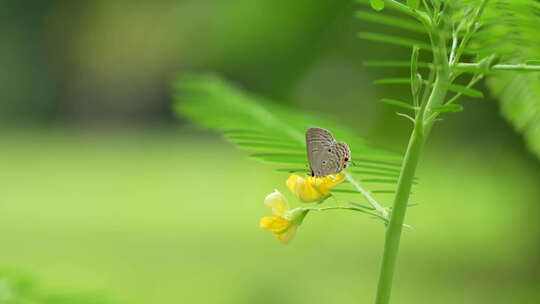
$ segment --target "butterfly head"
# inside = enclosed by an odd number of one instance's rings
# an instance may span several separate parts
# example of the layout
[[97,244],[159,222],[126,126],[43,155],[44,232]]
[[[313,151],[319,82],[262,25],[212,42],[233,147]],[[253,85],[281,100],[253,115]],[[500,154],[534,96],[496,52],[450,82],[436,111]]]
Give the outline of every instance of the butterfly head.
[[344,142],[338,142],[337,141],[336,146],[338,149],[338,153],[339,161],[341,169],[347,168],[349,166],[351,159],[351,152],[349,146]]
[[348,156],[345,156],[342,160],[342,168],[347,168],[349,166],[350,160]]

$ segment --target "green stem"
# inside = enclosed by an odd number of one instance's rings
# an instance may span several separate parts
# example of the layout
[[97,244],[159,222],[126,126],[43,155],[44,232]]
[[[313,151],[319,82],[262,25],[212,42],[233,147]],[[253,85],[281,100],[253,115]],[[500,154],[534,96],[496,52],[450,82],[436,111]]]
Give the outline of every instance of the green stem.
[[390,8],[392,8],[409,15],[417,19],[425,25],[430,25],[430,19],[428,15],[424,12],[420,10],[414,10],[407,6],[397,1],[393,0],[385,0],[385,5]]
[[388,304],[390,299],[392,284],[400,243],[400,239],[405,217],[409,196],[424,143],[433,123],[424,121],[424,117],[429,117],[431,107],[442,105],[446,97],[447,90],[445,85],[448,83],[450,72],[447,65],[444,40],[439,41],[435,41],[434,46],[438,48],[435,53],[435,66],[438,66],[436,79],[429,98],[422,106],[421,111],[417,115],[414,129],[411,135],[403,162],[398,183],[398,186],[390,219],[386,232],[386,235],[376,300],[376,304]]
[[[457,63],[451,67],[458,72],[477,73],[484,73],[502,71],[534,72],[540,72],[540,64],[497,64],[490,67],[484,67],[479,63]],[[410,67],[410,61],[367,61],[362,64],[367,67]],[[418,67],[433,69],[433,63],[418,62]]]
[[540,72],[540,65],[514,64],[498,64],[487,68],[487,70],[483,70],[480,63],[458,63],[455,67],[456,69],[466,71],[480,72],[499,71],[509,71],[532,72]]
[[370,194],[367,190],[363,189],[358,182],[356,182],[348,172],[344,171],[346,175],[346,179],[353,185],[358,192],[362,194],[373,208],[380,213],[383,218],[388,219],[388,214],[387,210],[378,203]]
[[408,199],[413,182],[417,165],[419,160],[424,141],[423,128],[415,127],[410,139],[399,180],[398,187],[390,220],[387,229],[380,275],[377,293],[376,304],[385,304],[389,303],[393,279],[402,229],[406,212]]
[[290,212],[294,213],[298,211],[317,211],[338,210],[350,210],[359,212],[371,215],[384,221],[385,223],[388,222],[388,219],[380,215],[379,213],[368,210],[366,210],[366,208],[353,207],[347,206],[333,206],[329,207],[302,207],[294,209]]

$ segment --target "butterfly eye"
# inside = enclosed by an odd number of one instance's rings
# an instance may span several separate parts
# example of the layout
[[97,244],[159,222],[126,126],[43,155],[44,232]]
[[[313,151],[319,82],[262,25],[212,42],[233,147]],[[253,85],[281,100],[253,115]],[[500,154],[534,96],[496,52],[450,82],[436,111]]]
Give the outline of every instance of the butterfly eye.
[[328,152],[332,152],[331,149],[328,149]]

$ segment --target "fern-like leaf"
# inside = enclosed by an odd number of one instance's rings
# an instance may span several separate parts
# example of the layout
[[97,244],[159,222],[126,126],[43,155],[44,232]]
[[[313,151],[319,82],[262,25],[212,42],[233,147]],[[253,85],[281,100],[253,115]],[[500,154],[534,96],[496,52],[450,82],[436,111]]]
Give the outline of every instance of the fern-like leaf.
[[[438,35],[444,31],[448,39],[447,45],[452,47],[450,58],[456,77],[464,73],[473,74],[469,85],[465,86],[449,83],[444,88],[457,93],[448,103],[452,103],[462,95],[477,98],[483,98],[483,93],[471,87],[483,77],[487,76],[487,85],[492,95],[500,101],[502,115],[524,136],[529,147],[540,158],[540,77],[538,73],[523,73],[529,71],[537,71],[540,63],[540,35],[537,29],[540,22],[540,2],[533,0],[441,0],[433,3],[432,9],[439,5],[445,12],[443,18],[449,30],[439,29]],[[410,38],[407,32],[421,32],[429,29],[413,8],[418,8],[419,1],[403,1],[390,0],[387,6],[388,11],[398,12],[398,16],[371,12],[358,12],[356,16],[366,21],[393,28],[393,36],[375,33],[359,33],[360,38],[407,47],[415,46],[422,50],[432,52],[432,46],[425,41]],[[409,67],[411,63],[402,61],[374,61],[365,63],[366,66],[383,67]],[[389,78],[376,80],[375,84],[413,84],[415,72],[413,72],[410,79],[400,78]],[[434,109],[435,113],[462,111],[462,106],[447,104]],[[460,53],[474,55],[476,64],[470,64],[466,62],[452,62]],[[417,67],[433,69],[433,64],[418,62]],[[455,43],[467,39],[463,47],[454,50]],[[424,9],[431,13],[428,5],[424,5]],[[405,14],[416,18],[404,19]],[[433,85],[428,81],[423,85],[429,86]],[[356,0],[362,3],[367,4],[366,0]],[[497,63],[497,69],[489,68]],[[522,68],[513,71],[517,65]],[[469,31],[473,36],[468,36]]]
[[[396,184],[402,157],[400,153],[393,152],[373,147],[357,136],[350,130],[336,122],[324,118],[319,115],[308,114],[279,106],[260,97],[243,92],[215,76],[190,76],[176,82],[175,91],[176,99],[175,108],[178,114],[188,118],[193,122],[223,133],[228,140],[234,143],[237,147],[251,152],[250,157],[263,162],[278,165],[277,171],[282,172],[307,173],[309,168],[305,148],[305,130],[312,125],[331,130],[337,140],[346,141],[351,148],[353,164],[347,174],[356,181],[340,185],[344,190],[355,190],[349,187],[359,182],[363,184]],[[388,189],[375,189],[371,193],[388,193]]]
[[[518,64],[533,65],[539,63],[530,59],[540,59],[540,34],[537,29],[540,22],[540,2],[529,0],[494,0],[487,6],[483,22],[486,26],[472,39],[478,49],[489,49],[499,55],[501,62]],[[531,150],[540,158],[540,75],[536,73],[524,73],[513,71],[506,71],[502,73],[498,73],[487,78],[487,85],[491,93],[499,102],[502,115],[522,134]]]

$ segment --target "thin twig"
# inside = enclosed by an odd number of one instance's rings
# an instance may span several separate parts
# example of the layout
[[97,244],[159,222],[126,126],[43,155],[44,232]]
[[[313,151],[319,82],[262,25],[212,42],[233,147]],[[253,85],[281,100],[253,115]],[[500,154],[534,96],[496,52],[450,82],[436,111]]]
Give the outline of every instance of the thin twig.
[[346,179],[354,186],[356,190],[362,194],[366,199],[377,211],[381,213],[381,214],[384,218],[388,219],[388,211],[383,207],[371,196],[369,192],[362,187],[360,185],[349,173],[344,171],[346,175]]
[[424,25],[429,26],[431,25],[431,20],[428,14],[422,11],[418,10],[414,10],[410,8],[410,7],[399,2],[394,0],[385,0],[385,5],[389,7],[390,7],[414,17],[424,24]]
[[416,122],[412,117],[408,115],[403,113],[398,112],[395,114],[401,117],[403,117],[411,121],[415,126]]
[[386,223],[387,223],[389,219],[375,212],[374,212],[360,208],[347,206],[331,206],[329,207],[301,207],[293,209],[292,212],[295,212],[296,210],[317,211],[338,210],[350,210],[364,213],[378,218],[382,220]]
[[[540,65],[513,64],[497,64],[488,68],[487,71],[510,71],[531,72],[540,72]],[[483,68],[480,63],[458,63],[454,66],[458,69],[469,70],[473,70],[478,69],[479,72]]]

